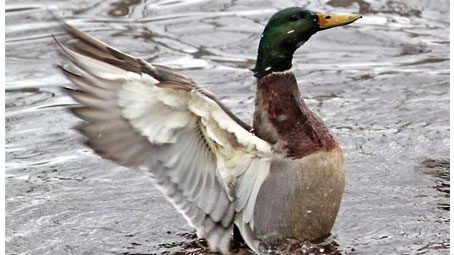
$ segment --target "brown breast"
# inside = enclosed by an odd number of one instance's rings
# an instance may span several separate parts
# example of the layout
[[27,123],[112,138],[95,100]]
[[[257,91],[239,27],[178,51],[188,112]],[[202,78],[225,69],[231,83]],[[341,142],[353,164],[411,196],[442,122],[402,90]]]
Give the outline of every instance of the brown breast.
[[320,150],[330,151],[338,147],[336,141],[322,121],[314,114],[310,110],[304,102],[299,91],[295,77],[292,71],[278,73],[273,73],[258,79],[258,84],[256,96],[254,119],[253,125],[256,135],[266,140],[275,145],[275,150],[280,150],[285,153],[287,157],[294,158],[300,158]]

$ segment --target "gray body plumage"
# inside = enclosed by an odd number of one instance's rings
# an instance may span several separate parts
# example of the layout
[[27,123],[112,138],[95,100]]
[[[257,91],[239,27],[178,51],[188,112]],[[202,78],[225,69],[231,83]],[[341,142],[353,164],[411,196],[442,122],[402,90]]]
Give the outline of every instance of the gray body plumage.
[[343,192],[344,176],[342,155],[340,150],[329,152],[319,152],[301,159],[293,160],[286,158],[279,158],[273,159],[269,176],[262,185],[257,200],[255,210],[255,230],[259,238],[272,240],[292,238],[299,240],[314,240],[329,235],[338,211]]

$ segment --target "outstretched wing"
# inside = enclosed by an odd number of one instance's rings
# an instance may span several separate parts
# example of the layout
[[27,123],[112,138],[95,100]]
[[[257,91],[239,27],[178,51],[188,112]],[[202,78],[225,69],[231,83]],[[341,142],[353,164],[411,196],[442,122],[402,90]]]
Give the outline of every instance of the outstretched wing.
[[85,33],[66,24],[66,32],[75,39],[67,48],[59,43],[65,55],[72,62],[74,71],[70,71],[62,67],[63,73],[78,87],[67,91],[81,106],[72,108],[72,112],[85,122],[77,129],[88,138],[86,143],[99,155],[125,166],[143,169],[150,173],[159,188],[197,231],[198,235],[207,239],[211,249],[227,253],[233,225],[236,217],[241,214],[240,222],[253,229],[253,212],[258,191],[269,172],[271,147],[269,143],[255,136],[250,131],[250,127],[236,117],[209,92],[199,87],[191,80],[165,67],[157,66],[118,51]]

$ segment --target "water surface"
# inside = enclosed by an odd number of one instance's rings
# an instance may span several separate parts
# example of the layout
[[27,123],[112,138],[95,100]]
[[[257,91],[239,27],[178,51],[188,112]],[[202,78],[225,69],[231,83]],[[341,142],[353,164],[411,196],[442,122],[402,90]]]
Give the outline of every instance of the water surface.
[[365,17],[352,25],[317,34],[295,54],[294,69],[306,102],[327,124],[338,138],[345,154],[347,179],[345,196],[331,237],[319,244],[305,244],[304,250],[316,254],[449,254],[449,168],[449,16],[447,0],[426,1],[404,0],[378,1],[364,0],[296,1],[249,0],[245,1],[170,0],[152,1],[129,0],[119,1],[16,1],[6,0],[6,254],[203,254],[205,243],[196,239],[191,228],[142,174],[100,159],[82,144],[82,137],[70,128],[80,122],[64,110],[73,103],[59,88],[70,84],[54,67],[60,60],[50,33],[59,34],[58,26],[48,8],[78,27],[124,51],[150,61],[178,69],[215,93],[244,120],[251,121],[255,80],[249,70],[253,65],[260,34],[268,18],[279,8],[302,5],[313,10],[360,13]]

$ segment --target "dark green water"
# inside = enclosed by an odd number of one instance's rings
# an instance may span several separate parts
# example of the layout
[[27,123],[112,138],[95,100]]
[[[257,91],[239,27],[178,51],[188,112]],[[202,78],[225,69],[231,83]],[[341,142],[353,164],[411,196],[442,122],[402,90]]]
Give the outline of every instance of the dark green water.
[[70,128],[79,122],[65,111],[65,106],[74,103],[58,89],[69,84],[53,67],[60,61],[50,34],[58,33],[57,26],[47,9],[52,8],[71,23],[122,50],[150,61],[178,69],[215,93],[244,120],[251,121],[255,80],[248,68],[252,67],[261,31],[269,16],[280,8],[297,5],[316,10],[339,12],[360,12],[365,18],[349,26],[334,29],[315,35],[295,54],[294,69],[307,103],[328,125],[336,135],[345,153],[347,178],[346,192],[332,236],[321,244],[306,244],[308,252],[331,254],[449,254],[449,168],[449,13],[447,0],[428,1],[404,0],[376,1],[366,0],[294,1],[231,1],[181,0],[145,1],[136,0],[116,1],[14,1],[6,0],[6,254],[120,254],[203,253],[203,245],[193,238],[192,230],[144,176],[100,159],[81,144],[82,138]]

